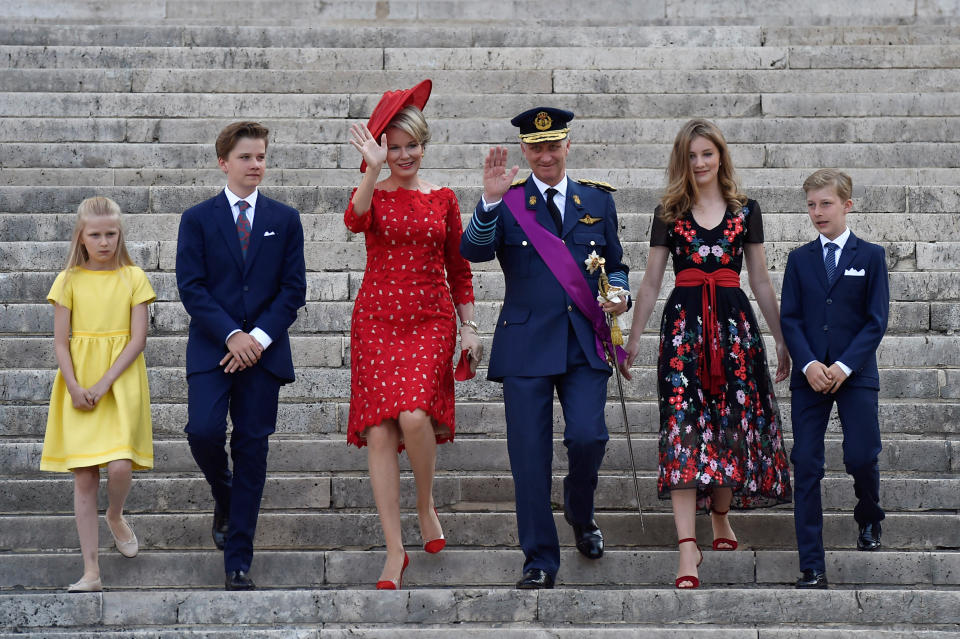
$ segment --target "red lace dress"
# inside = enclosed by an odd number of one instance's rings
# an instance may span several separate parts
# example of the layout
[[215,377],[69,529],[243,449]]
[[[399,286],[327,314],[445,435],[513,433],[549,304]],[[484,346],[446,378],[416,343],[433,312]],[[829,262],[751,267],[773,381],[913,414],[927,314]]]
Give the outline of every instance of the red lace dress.
[[366,429],[391,418],[396,419],[400,412],[420,408],[431,415],[438,444],[453,440],[455,428],[453,361],[457,335],[457,324],[454,305],[474,302],[470,264],[459,254],[462,226],[458,202],[452,190],[443,187],[426,194],[418,190],[374,191],[371,210],[359,218],[353,211],[352,196],[343,220],[351,232],[364,232],[367,256],[365,272],[351,318],[351,393],[347,441],[359,447],[366,445]]

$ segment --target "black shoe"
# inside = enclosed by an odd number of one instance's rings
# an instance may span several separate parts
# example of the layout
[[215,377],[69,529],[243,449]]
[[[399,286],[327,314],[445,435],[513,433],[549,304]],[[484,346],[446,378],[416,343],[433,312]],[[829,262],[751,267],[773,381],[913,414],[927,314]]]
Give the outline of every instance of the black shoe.
[[828,583],[825,572],[811,569],[805,569],[795,585],[796,589],[828,589]]
[[212,530],[212,537],[215,545],[218,550],[223,550],[225,545],[226,538],[229,530],[229,512],[223,510],[217,505],[215,506]]
[[565,519],[571,526],[573,530],[576,546],[579,552],[590,559],[597,559],[603,556],[603,539],[602,532],[593,519],[587,526],[576,525],[565,511]]
[[239,570],[241,571],[233,571],[226,574],[225,587],[227,591],[253,590],[257,589],[253,581],[245,571]]
[[881,545],[881,527],[878,522],[873,524],[867,524],[860,527],[859,535],[857,541],[857,548],[861,551],[874,551],[880,549]]
[[550,575],[545,571],[541,569],[530,569],[524,573],[522,579],[517,582],[516,589],[552,589],[554,586],[554,577]]

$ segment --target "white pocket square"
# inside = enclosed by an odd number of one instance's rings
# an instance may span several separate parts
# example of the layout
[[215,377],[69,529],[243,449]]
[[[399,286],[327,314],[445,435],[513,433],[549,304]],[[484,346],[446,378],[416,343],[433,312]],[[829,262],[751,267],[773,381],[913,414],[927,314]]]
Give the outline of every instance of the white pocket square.
[[273,231],[265,231],[263,237],[273,236],[277,234]]
[[865,269],[860,269],[858,270],[853,268],[844,270],[844,276],[853,276],[860,277],[865,276]]

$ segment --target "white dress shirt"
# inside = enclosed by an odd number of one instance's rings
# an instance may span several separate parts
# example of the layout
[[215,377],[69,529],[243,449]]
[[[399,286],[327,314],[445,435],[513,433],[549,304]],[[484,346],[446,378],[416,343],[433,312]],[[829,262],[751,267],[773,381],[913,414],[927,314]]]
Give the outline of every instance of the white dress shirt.
[[[530,175],[545,201],[546,197],[545,191],[549,188],[553,188],[558,192],[554,195],[553,200],[559,211],[563,222],[565,210],[566,194],[568,183],[568,179],[566,174],[558,184],[552,187],[538,179],[534,174]],[[502,200],[498,200],[492,203],[487,203],[484,197],[481,196],[482,205],[485,211],[489,211],[496,207]]]
[[[232,192],[228,187],[224,187],[224,192],[230,205],[235,226],[241,212],[238,205],[241,200],[245,200],[250,205],[244,212],[249,222],[252,230],[258,194],[257,188],[249,195],[245,198],[242,198]],[[258,327],[254,327],[249,334],[257,340],[265,350],[273,341],[271,337],[264,331]],[[239,329],[235,329],[228,334],[226,341],[234,334],[242,331]]]

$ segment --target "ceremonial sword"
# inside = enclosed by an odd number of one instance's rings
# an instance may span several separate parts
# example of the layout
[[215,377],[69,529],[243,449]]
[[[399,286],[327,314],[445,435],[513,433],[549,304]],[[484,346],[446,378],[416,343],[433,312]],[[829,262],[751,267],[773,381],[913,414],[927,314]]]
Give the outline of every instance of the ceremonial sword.
[[[624,397],[623,385],[616,352],[616,341],[623,342],[615,315],[605,312],[607,323],[611,330],[611,338],[608,344],[608,357],[614,370],[617,382],[619,402],[622,410],[623,421],[627,437],[628,449],[630,459],[638,511],[640,517],[641,529],[645,530],[636,464],[632,444],[632,437]],[[600,292],[606,298],[610,285],[605,270],[605,259],[597,255],[594,250],[586,261],[588,270],[592,274],[597,267],[601,269],[600,282]],[[619,339],[615,340],[615,332]]]

